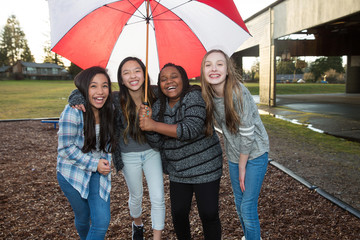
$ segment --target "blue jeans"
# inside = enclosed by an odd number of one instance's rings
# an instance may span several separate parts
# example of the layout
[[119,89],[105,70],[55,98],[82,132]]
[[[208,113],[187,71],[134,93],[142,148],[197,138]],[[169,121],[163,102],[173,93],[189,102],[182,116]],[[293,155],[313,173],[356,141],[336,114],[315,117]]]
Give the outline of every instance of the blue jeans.
[[92,174],[89,184],[89,194],[87,199],[82,198],[79,192],[75,189],[72,186],[61,174],[62,173],[57,172],[57,177],[60,187],[64,193],[70,203],[75,215],[75,226],[79,235],[81,240],[88,240],[93,239],[95,240],[104,239],[110,222],[110,196],[107,201],[103,200],[99,195],[100,179],[100,173],[97,172]]
[[257,158],[247,161],[246,167],[245,180],[245,190],[243,193],[240,188],[238,164],[229,161],[229,170],[232,187],[234,195],[236,208],[245,236],[246,240],[260,240],[260,225],[257,208],[258,206],[258,200],[261,188],[267,168],[268,162],[268,153],[264,153],[264,154]]
[[121,153],[124,166],[122,171],[127,184],[129,192],[129,203],[130,214],[133,218],[137,218],[141,216],[142,210],[143,186],[143,172],[144,172],[149,191],[151,206],[151,212],[152,228],[156,230],[163,230],[165,226],[165,209],[164,190],[162,166],[160,154],[159,152],[151,149],[141,152],[137,152]]

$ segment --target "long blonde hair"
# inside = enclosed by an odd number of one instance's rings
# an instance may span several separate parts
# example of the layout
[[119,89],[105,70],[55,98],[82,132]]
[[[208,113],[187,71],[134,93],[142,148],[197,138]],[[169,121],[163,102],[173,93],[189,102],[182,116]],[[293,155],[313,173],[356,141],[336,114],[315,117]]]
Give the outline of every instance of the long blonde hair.
[[[239,83],[243,81],[242,80],[241,76],[237,71],[232,60],[230,59],[228,55],[221,50],[217,49],[208,51],[203,58],[201,65],[201,75],[200,77],[202,89],[202,96],[206,104],[206,117],[205,128],[206,135],[211,135],[214,122],[214,103],[213,99],[215,94],[213,89],[211,85],[206,81],[204,71],[205,66],[205,62],[207,58],[210,54],[215,52],[223,54],[226,60],[227,72],[224,89],[224,103],[226,126],[231,133],[235,134],[238,130],[241,120],[239,114],[237,110],[242,111],[242,92],[241,87]],[[241,109],[237,109],[233,102],[236,101],[238,106]],[[233,93],[236,95],[234,100]]]

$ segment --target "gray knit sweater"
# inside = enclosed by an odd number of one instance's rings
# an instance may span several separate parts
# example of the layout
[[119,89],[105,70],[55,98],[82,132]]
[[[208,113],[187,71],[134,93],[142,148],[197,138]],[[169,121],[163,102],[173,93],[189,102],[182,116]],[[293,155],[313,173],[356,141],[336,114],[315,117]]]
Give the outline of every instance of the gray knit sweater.
[[[241,122],[238,133],[233,135],[227,128],[226,125],[224,107],[224,98],[214,98],[215,108],[215,113],[214,115],[217,123],[223,132],[225,150],[228,160],[235,163],[239,162],[240,153],[245,154],[249,154],[248,160],[251,160],[260,156],[266,152],[269,152],[269,141],[267,133],[259,115],[257,106],[254,101],[253,98],[248,90],[244,85],[240,83],[242,94],[243,105],[239,107],[239,102],[234,95],[234,105],[237,107]],[[243,111],[240,111],[241,107]]]
[[[181,102],[177,102],[173,108],[166,104],[166,108],[164,114],[164,123],[171,124],[177,124],[177,138],[168,137],[152,132],[147,132],[146,136],[149,144],[154,147],[160,150],[164,167],[164,171],[168,173],[171,181],[182,183],[188,183],[193,184],[204,183],[214,181],[220,178],[222,173],[222,149],[217,135],[214,130],[212,137],[206,137],[204,133],[204,126],[206,113],[205,104],[200,91],[195,90],[186,94]],[[160,108],[160,102],[158,99],[152,107],[152,118],[157,121]]]

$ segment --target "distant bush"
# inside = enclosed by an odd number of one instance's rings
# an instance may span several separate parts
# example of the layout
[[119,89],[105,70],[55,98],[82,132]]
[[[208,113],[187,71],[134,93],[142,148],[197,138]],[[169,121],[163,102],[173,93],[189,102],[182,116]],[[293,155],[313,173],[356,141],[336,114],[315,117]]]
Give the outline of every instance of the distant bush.
[[14,72],[16,73],[13,73],[11,77],[13,78],[11,79],[20,80],[24,80],[25,79],[23,74],[18,72]]
[[335,71],[337,70],[331,69],[327,71],[323,74],[326,75],[326,80],[330,83],[343,83],[345,82],[345,78],[343,73],[339,73]]
[[313,73],[309,72],[308,73],[304,73],[303,78],[306,82],[315,82],[315,78]]

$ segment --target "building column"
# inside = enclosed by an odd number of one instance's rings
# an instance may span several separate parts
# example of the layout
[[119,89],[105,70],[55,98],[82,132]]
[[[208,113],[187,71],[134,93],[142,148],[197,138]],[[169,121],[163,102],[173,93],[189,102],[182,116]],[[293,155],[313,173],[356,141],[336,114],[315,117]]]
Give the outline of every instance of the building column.
[[259,52],[260,57],[259,82],[259,92],[260,104],[264,104],[272,107],[276,105],[276,84],[275,67],[276,63],[275,54],[275,42],[273,38],[273,28],[274,24],[273,21],[274,17],[273,15],[274,13],[272,9],[269,9],[270,13],[270,24],[268,25],[269,33],[269,37],[267,40],[260,43]]
[[347,70],[346,89],[346,93],[360,93],[360,56],[347,56]]

